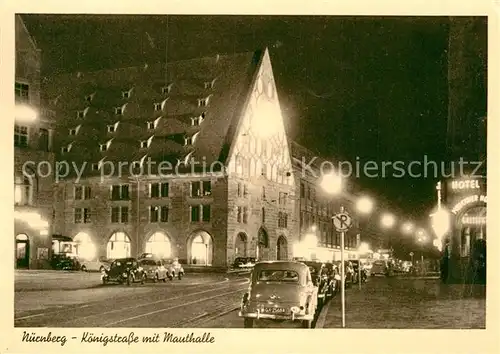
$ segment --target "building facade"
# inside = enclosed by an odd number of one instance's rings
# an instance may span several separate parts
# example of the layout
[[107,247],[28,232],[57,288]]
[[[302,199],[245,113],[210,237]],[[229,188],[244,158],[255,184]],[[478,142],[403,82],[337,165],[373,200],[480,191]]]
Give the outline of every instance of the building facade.
[[40,105],[40,51],[37,47],[35,42],[26,29],[21,17],[17,15],[15,19],[16,50],[15,59],[15,112],[14,135],[14,199],[15,231],[14,240],[15,268],[45,268],[49,267],[51,244],[50,236],[52,217],[53,175],[49,172],[54,162],[54,156],[52,150],[53,115]]
[[221,55],[165,64],[145,65],[140,67],[67,74],[52,78],[45,85],[48,103],[60,118],[56,130],[55,146],[58,162],[68,167],[62,178],[56,181],[54,234],[69,236],[74,242],[73,253],[85,258],[138,256],[145,252],[168,257],[177,257],[184,263],[203,266],[229,266],[237,256],[255,257],[260,260],[290,259],[297,236],[294,217],[295,200],[291,197],[295,190],[290,154],[269,54],[267,50],[233,55]]
[[[322,261],[341,260],[341,244],[340,233],[335,230],[332,220],[333,215],[339,212],[342,205],[354,218],[354,225],[345,233],[344,256],[346,260],[358,258],[358,249],[360,240],[359,219],[355,217],[354,203],[351,194],[351,187],[346,180],[344,190],[339,195],[331,196],[324,192],[321,186],[321,175],[329,165],[325,164],[326,168],[322,169],[321,164],[325,161],[308,149],[293,141],[291,146],[295,183],[297,187],[296,196],[295,214],[299,221],[297,225],[297,233],[299,237],[299,242],[294,253],[297,257],[302,257],[310,259],[318,259]],[[318,242],[313,246],[302,243],[311,234]]]
[[442,202],[451,215],[451,229],[442,239],[443,245],[443,260],[447,267],[446,281],[453,283],[484,283],[486,279],[486,232],[487,176],[486,165],[487,153],[486,149],[487,123],[487,17],[457,17],[450,19],[449,47],[448,54],[449,107],[448,115],[447,146],[450,160],[457,164],[460,159],[466,162],[461,175],[458,166],[450,172],[452,177],[443,181]]

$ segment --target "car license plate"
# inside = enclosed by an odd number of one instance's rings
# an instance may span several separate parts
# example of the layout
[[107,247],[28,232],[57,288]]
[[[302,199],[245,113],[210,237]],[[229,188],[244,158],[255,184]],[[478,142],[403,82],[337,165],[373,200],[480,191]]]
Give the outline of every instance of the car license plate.
[[281,314],[286,313],[286,309],[285,308],[271,307],[267,307],[263,308],[263,310],[264,313],[273,314]]

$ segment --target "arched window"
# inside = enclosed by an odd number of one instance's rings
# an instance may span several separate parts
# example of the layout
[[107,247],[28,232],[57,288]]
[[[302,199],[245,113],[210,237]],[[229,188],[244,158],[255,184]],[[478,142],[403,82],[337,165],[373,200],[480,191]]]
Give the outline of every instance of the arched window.
[[247,237],[245,233],[241,232],[237,235],[235,243],[235,257],[246,257],[247,255]]
[[167,235],[162,232],[156,232],[151,235],[146,244],[145,252],[153,254],[161,258],[167,258],[171,257],[171,244],[170,240]]
[[110,238],[107,244],[107,259],[113,259],[130,257],[131,252],[130,247],[130,238],[123,232],[115,232]]
[[188,260],[190,264],[206,266],[212,264],[213,254],[213,241],[211,235],[204,231],[199,231],[191,236],[188,242]]

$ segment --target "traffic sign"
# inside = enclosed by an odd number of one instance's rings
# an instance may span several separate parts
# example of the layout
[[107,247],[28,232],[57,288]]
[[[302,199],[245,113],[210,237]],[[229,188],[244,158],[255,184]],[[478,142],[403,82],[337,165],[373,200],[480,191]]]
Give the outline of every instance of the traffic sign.
[[350,215],[345,212],[341,212],[336,214],[333,218],[333,222],[335,227],[338,232],[344,232],[348,230],[352,225],[352,219]]

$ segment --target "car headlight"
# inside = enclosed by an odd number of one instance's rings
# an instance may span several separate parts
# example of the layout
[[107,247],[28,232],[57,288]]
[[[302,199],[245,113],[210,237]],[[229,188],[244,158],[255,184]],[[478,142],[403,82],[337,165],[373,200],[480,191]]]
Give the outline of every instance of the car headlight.
[[294,313],[298,313],[300,311],[299,307],[295,306],[291,307],[291,312]]

